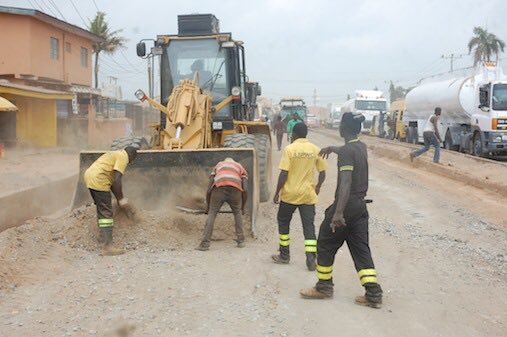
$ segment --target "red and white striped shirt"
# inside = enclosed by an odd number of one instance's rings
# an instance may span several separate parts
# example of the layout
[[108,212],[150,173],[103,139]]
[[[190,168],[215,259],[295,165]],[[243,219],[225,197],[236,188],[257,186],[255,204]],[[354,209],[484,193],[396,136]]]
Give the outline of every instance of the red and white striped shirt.
[[218,187],[225,186],[231,186],[243,191],[242,184],[242,178],[247,179],[247,172],[241,164],[232,160],[225,160],[218,163],[214,168],[211,174],[212,177],[214,177],[214,186]]

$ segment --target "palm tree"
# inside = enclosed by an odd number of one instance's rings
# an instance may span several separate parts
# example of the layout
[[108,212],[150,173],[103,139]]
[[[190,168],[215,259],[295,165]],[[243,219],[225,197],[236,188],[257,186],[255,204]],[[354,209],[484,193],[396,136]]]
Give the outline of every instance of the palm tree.
[[117,30],[111,31],[107,21],[106,22],[105,18],[106,13],[98,11],[94,19],[90,23],[89,30],[93,33],[102,39],[98,42],[94,43],[93,48],[93,52],[95,56],[94,70],[95,84],[95,88],[98,88],[98,71],[99,55],[102,51],[108,54],[113,54],[117,49],[124,47],[124,45],[127,40],[124,38],[118,35],[122,30]]
[[474,66],[483,61],[491,61],[492,54],[496,56],[497,62],[499,53],[504,51],[505,46],[505,42],[497,37],[495,34],[489,32],[485,29],[481,27],[474,27],[473,31],[474,35],[470,40],[468,44],[469,54],[474,50]]

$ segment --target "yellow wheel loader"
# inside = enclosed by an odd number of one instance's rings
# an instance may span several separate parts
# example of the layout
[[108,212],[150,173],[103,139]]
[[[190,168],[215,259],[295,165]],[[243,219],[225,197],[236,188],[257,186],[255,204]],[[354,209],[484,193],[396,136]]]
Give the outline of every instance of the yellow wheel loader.
[[[161,111],[161,122],[151,126],[153,133],[151,139],[134,138],[130,141],[120,140],[113,143],[113,148],[123,148],[130,145],[139,148],[137,159],[128,166],[123,182],[125,195],[138,207],[146,209],[173,209],[178,206],[193,209],[205,209],[204,200],[210,172],[218,162],[230,157],[242,164],[249,173],[249,196],[247,206],[248,221],[255,236],[255,224],[259,203],[269,200],[271,181],[271,145],[270,130],[267,123],[254,121],[256,98],[260,93],[260,87],[257,82],[248,81],[245,66],[245,53],[243,42],[232,39],[231,33],[219,33],[218,21],[213,14],[178,16],[178,35],[158,35],[150,54],[146,55],[146,45],[143,39],[137,46],[137,55],[144,58],[159,54],[161,96],[160,103],[139,90],[135,94],[139,100],[148,102]],[[92,202],[82,178],[83,173],[103,152],[86,151],[80,153],[80,176],[73,202],[73,208]]]

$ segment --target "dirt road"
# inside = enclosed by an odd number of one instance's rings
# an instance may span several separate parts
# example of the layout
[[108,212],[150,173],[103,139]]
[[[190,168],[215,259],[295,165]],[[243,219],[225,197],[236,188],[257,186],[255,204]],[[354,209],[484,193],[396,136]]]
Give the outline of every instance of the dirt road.
[[[294,217],[291,264],[286,266],[273,265],[269,257],[277,248],[276,208],[272,203],[262,204],[259,225],[259,239],[248,241],[246,249],[235,248],[232,238],[232,220],[223,214],[210,252],[194,251],[205,218],[201,216],[143,212],[144,222],[135,226],[125,221],[118,221],[117,240],[128,248],[127,254],[119,257],[99,257],[95,252],[93,208],[86,208],[57,219],[35,219],[30,224],[2,232],[0,238],[0,336],[257,336],[507,336],[507,227],[505,220],[507,197],[464,184],[403,161],[404,149],[400,150],[400,159],[393,159],[375,148],[375,140],[367,140],[374,149],[370,152],[371,180],[369,196],[375,201],[370,207],[370,241],[380,280],[385,292],[383,309],[377,310],[353,305],[353,297],[363,293],[346,247],[338,253],[334,271],[335,295],[333,300],[311,301],[300,299],[299,288],[313,286],[317,275],[305,270],[300,218]],[[332,200],[336,180],[335,157],[329,160],[330,168],[317,210],[317,226],[322,219],[323,211]],[[312,133],[308,137],[320,147],[338,142],[328,134]],[[277,165],[281,153],[275,151],[273,165]]]

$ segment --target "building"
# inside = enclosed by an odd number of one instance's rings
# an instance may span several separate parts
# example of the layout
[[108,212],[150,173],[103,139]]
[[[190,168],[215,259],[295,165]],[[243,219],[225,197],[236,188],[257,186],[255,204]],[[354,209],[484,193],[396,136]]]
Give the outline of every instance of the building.
[[[124,136],[127,129],[131,128],[132,121],[125,118],[116,120],[112,118],[103,122],[100,114],[96,113],[97,102],[101,100],[101,90],[92,88],[92,58],[93,46],[100,38],[85,29],[58,19],[37,10],[0,6],[0,20],[1,24],[0,39],[0,95],[18,107],[16,118],[3,118],[12,124],[7,128],[16,129],[16,143],[40,146],[77,146],[84,147],[88,144],[101,145],[101,138],[96,138],[104,129],[101,124],[107,124],[107,135],[102,142],[108,142],[112,138]],[[30,127],[35,125],[44,125],[44,127]]]

